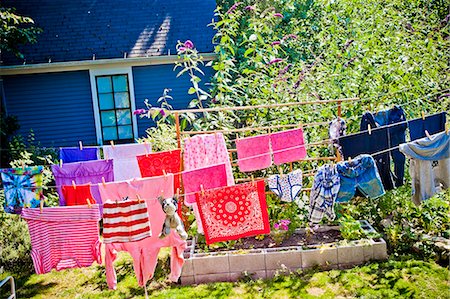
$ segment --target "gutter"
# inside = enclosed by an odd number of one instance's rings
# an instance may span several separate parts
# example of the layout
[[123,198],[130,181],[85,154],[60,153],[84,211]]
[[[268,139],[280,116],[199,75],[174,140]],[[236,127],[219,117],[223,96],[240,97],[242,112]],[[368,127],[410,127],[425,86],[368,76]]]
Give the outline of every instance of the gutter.
[[[44,73],[86,70],[102,68],[108,68],[130,66],[142,66],[155,65],[172,64],[178,61],[183,61],[176,55],[167,55],[163,56],[156,56],[133,58],[122,58],[89,60],[62,62],[55,62],[24,65],[0,66],[0,76],[42,73]],[[214,53],[198,53],[203,57],[202,61],[213,61],[218,55]]]

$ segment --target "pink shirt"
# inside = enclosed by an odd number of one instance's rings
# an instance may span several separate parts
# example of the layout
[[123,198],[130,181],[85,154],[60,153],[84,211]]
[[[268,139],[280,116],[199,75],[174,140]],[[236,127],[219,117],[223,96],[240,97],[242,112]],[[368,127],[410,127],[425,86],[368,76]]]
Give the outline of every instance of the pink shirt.
[[99,226],[100,214],[98,206],[93,204],[91,208],[84,206],[52,207],[44,208],[41,214],[40,208],[31,208],[23,209],[21,215],[27,222],[31,239],[32,250],[31,255],[36,273],[41,274],[49,272],[53,269],[60,270],[68,268],[85,267],[90,266],[95,261],[101,265],[101,256],[99,236]]
[[150,221],[152,230],[152,236],[139,241],[124,243],[117,243],[105,244],[105,262],[107,283],[110,289],[115,289],[117,284],[117,279],[113,264],[116,258],[118,251],[128,251],[132,257],[134,269],[139,285],[143,286],[148,280],[152,278],[157,264],[159,250],[163,247],[172,247],[171,256],[171,273],[169,278],[173,281],[177,281],[181,274],[182,267],[184,263],[183,251],[187,248],[186,241],[182,240],[176,232],[172,230],[169,236],[159,240],[159,235],[162,229],[165,215],[157,198],[162,194],[166,197],[173,197],[173,174],[167,174],[167,176],[162,176],[125,181],[108,183],[99,185],[100,192],[104,201],[109,200],[116,201],[128,196],[130,200],[136,200],[136,194],[138,194],[142,200],[146,201]]

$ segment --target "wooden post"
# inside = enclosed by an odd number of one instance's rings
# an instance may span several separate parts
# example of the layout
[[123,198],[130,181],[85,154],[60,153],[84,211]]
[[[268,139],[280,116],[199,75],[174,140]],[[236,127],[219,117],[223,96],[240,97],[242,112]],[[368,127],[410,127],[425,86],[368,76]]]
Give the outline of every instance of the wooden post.
[[178,148],[181,148],[181,131],[180,127],[179,116],[178,112],[175,112],[174,116],[175,116],[176,133],[177,137],[177,144]]
[[338,113],[337,113],[339,118],[340,117],[342,116],[342,110],[341,103],[343,102],[339,101],[338,102]]

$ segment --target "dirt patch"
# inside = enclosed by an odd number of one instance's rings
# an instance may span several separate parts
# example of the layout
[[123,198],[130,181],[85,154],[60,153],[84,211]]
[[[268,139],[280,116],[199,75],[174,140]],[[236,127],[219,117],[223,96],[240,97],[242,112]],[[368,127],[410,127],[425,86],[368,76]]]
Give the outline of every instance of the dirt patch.
[[336,242],[342,240],[339,230],[329,230],[321,232],[317,232],[313,234],[307,234],[304,232],[296,232],[289,237],[290,238],[284,240],[281,244],[277,244],[271,236],[265,236],[263,240],[258,240],[254,238],[256,237],[243,238],[237,241],[235,245],[231,248],[214,248],[210,247],[208,251],[211,252],[216,252],[232,250],[246,250],[250,249],[273,248],[295,246],[306,246],[327,244]]

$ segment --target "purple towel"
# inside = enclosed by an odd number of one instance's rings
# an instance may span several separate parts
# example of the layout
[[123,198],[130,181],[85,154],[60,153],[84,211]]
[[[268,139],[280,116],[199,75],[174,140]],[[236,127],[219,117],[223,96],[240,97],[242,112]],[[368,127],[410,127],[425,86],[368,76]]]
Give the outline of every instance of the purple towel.
[[81,150],[78,148],[60,148],[60,158],[63,162],[64,163],[68,163],[85,161],[94,160],[98,160],[98,148],[84,148]]
[[271,155],[270,150],[270,139],[269,135],[261,135],[257,136],[239,139],[235,140],[238,158],[238,162],[239,168],[242,172],[246,172],[258,170],[266,168],[272,165]]

